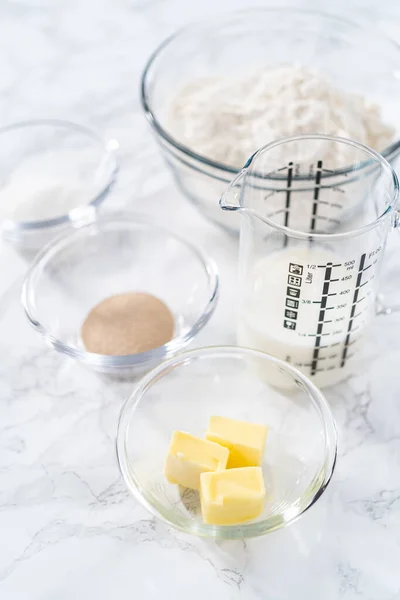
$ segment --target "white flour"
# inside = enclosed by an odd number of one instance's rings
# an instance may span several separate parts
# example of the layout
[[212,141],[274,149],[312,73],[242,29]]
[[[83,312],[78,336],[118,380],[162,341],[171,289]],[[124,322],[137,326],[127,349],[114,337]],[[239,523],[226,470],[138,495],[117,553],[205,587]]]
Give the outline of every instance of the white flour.
[[[181,143],[203,156],[240,169],[254,151],[270,142],[286,136],[308,133],[321,133],[345,137],[356,140],[380,151],[393,142],[394,130],[382,122],[379,107],[360,96],[349,94],[336,89],[320,75],[303,67],[287,65],[276,68],[266,68],[239,79],[230,77],[200,78],[189,83],[173,97],[168,116],[168,124],[171,134]],[[328,154],[317,157],[336,166],[348,164],[352,160],[351,151],[337,146],[333,155],[331,145]]]

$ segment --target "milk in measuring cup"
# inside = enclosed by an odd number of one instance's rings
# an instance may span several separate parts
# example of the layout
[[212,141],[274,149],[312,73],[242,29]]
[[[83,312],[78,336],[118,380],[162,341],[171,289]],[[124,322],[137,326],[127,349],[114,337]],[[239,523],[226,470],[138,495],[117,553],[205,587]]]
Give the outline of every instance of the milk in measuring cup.
[[[332,385],[346,378],[351,372],[355,357],[359,352],[365,327],[372,312],[373,298],[372,289],[378,250],[369,254],[360,254],[346,261],[323,248],[307,249],[288,248],[271,254],[259,260],[249,272],[244,289],[238,320],[238,341],[240,345],[264,351],[288,362],[299,369],[321,387]],[[282,384],[279,380],[270,382],[276,385]]]

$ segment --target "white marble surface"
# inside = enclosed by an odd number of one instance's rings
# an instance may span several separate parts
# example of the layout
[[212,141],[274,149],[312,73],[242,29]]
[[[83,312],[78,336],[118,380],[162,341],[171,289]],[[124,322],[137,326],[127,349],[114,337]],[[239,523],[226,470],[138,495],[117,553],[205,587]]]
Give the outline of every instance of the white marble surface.
[[[129,495],[120,477],[115,458],[114,443],[117,416],[132,384],[107,382],[71,363],[45,347],[26,322],[19,304],[18,281],[27,265],[9,249],[2,246],[0,256],[0,496],[0,598],[10,600],[152,599],[164,598],[274,600],[394,600],[400,597],[400,382],[397,374],[400,358],[399,317],[376,319],[368,366],[364,372],[327,394],[339,425],[340,453],[337,469],[328,492],[301,520],[286,530],[245,542],[214,543],[179,534],[151,518]],[[41,116],[65,117],[96,127],[106,135],[118,138],[121,144],[121,174],[108,206],[144,212],[180,230],[213,253],[222,273],[222,301],[208,328],[197,338],[196,344],[233,342],[230,295],[235,269],[236,244],[207,222],[178,194],[149,134],[138,103],[138,78],[149,52],[164,37],[185,22],[214,12],[215,0],[193,3],[182,0],[12,0],[0,3],[0,124]],[[400,36],[400,6],[396,0],[345,2],[335,2],[335,12],[379,24],[390,34]],[[217,8],[241,6],[246,2],[223,0]],[[309,1],[306,6],[322,7],[318,0]]]

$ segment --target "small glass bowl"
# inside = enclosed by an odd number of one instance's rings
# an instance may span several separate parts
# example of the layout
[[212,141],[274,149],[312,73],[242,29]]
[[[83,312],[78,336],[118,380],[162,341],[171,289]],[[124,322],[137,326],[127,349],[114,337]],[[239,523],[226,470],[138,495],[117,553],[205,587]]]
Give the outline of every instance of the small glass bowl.
[[[336,429],[330,409],[324,396],[306,377],[288,364],[262,352],[236,347],[210,347],[187,352],[166,362],[144,377],[139,383],[122,409],[117,432],[117,453],[121,472],[129,489],[138,501],[153,514],[178,529],[203,537],[236,539],[259,536],[288,525],[297,518],[318,499],[326,488],[333,474],[337,449]],[[269,429],[266,445],[263,471],[267,494],[263,515],[251,522],[234,526],[217,526],[204,524],[201,514],[198,493],[167,482],[164,473],[164,465],[172,432],[179,429],[203,438],[211,415],[219,415],[267,425]],[[276,380],[276,376],[291,390],[275,388],[267,382],[271,378]]]
[[37,120],[17,123],[0,129],[0,225],[3,237],[17,246],[36,249],[42,246],[56,236],[67,226],[81,221],[94,214],[97,208],[106,197],[116,179],[117,170],[116,151],[118,144],[114,139],[106,142],[94,132],[82,126],[62,120]]
[[[214,263],[197,248],[166,229],[150,223],[140,217],[123,215],[116,218],[102,218],[54,240],[38,254],[28,272],[22,288],[22,301],[28,320],[53,348],[100,372],[122,374],[147,369],[176,353],[189,343],[209,320],[215,308],[218,294],[218,274]],[[112,295],[131,291],[146,292],[164,301],[171,311],[175,320],[174,338],[166,344],[151,351],[130,355],[109,356],[87,352],[84,348],[80,335],[81,327],[89,311],[102,300]]]

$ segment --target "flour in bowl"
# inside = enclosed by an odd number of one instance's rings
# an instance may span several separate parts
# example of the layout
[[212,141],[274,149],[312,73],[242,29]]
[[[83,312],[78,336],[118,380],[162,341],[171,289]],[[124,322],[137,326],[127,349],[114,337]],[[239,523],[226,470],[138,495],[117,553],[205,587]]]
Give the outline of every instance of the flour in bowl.
[[[227,77],[201,78],[191,81],[179,91],[171,102],[168,117],[168,128],[176,140],[200,155],[232,167],[240,168],[257,149],[277,139],[298,134],[320,133],[353,139],[382,152],[394,139],[394,129],[383,122],[379,106],[358,95],[350,94],[336,89],[322,75],[303,67],[292,65],[286,65],[276,68],[265,68],[241,78]],[[335,166],[343,166],[352,161],[352,148],[345,149],[337,145],[328,145],[327,154],[317,156]],[[332,147],[336,153],[332,155]]]

